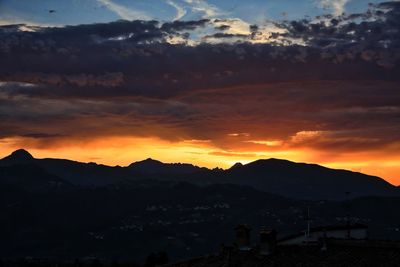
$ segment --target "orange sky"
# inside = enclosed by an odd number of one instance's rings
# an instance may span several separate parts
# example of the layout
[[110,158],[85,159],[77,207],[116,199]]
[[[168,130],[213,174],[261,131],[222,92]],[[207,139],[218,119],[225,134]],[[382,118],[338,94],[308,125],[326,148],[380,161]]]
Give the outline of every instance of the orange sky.
[[[136,161],[142,160],[149,157],[166,162],[183,162],[211,168],[218,167],[227,168],[238,162],[245,163],[263,158],[277,158],[286,159],[298,162],[316,163],[327,167],[351,170],[379,176],[396,185],[400,185],[400,156],[387,156],[381,151],[367,151],[355,153],[331,154],[313,149],[301,148],[286,148],[284,142],[277,140],[257,140],[242,142],[242,147],[236,151],[226,151],[216,147],[206,140],[184,140],[171,142],[155,138],[121,137],[106,137],[87,141],[61,142],[56,145],[46,146],[36,143],[34,139],[26,138],[9,138],[1,139],[0,156],[3,157],[9,154],[14,150],[22,147],[26,149],[37,158],[53,157],[70,159],[85,162],[95,162],[110,165],[119,165],[124,166]],[[250,143],[262,143],[271,149],[255,150]],[[226,138],[239,138],[241,134],[237,133],[231,133]],[[248,143],[250,146],[246,149]]]
[[183,162],[211,168],[218,167],[227,168],[238,162],[245,163],[259,159],[278,158],[299,162],[314,163],[329,167],[352,170],[381,177],[393,184],[400,185],[400,150],[398,117],[400,113],[398,87],[398,82],[366,81],[319,81],[235,86],[184,92],[170,98],[113,97],[96,99],[32,98],[24,96],[15,97],[3,96],[4,101],[11,102],[6,107],[8,119],[0,121],[0,125],[4,132],[0,131],[0,156],[6,156],[16,149],[25,148],[38,158],[49,157],[70,159],[85,162],[95,162],[110,165],[126,165],[149,157],[166,162]]

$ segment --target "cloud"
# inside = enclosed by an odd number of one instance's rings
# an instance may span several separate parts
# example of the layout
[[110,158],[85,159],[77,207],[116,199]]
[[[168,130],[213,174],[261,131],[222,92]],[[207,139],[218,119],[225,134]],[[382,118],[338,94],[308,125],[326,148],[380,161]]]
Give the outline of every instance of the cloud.
[[[305,19],[296,21],[288,21],[281,23],[276,23],[277,27],[285,28],[287,31],[279,36],[288,38],[287,42],[291,44],[293,40],[299,39],[303,40],[306,45],[324,47],[346,47],[346,50],[358,53],[363,52],[356,49],[364,50],[368,47],[375,49],[383,49],[398,48],[400,40],[399,35],[393,34],[398,32],[399,15],[400,7],[394,3],[390,5],[386,4],[371,5],[370,9],[366,12],[361,14],[353,14],[336,17],[329,15],[320,17],[316,20]],[[358,46],[359,42],[363,44]],[[382,7],[385,7],[383,12]]]
[[185,31],[196,30],[196,29],[205,27],[210,21],[211,20],[205,19],[201,19],[203,20],[191,21],[178,21],[168,22],[164,23],[161,27],[161,30],[166,32],[170,34]]
[[0,27],[2,27],[7,26],[12,27],[12,25],[19,25],[19,26],[18,30],[23,31],[34,31],[36,27],[62,27],[62,25],[53,23],[46,23],[28,20],[13,16],[3,16],[0,20]]
[[[151,136],[174,142],[185,140],[209,140],[207,144],[231,153],[254,154],[301,148],[310,148],[342,153],[393,147],[400,139],[399,117],[400,113],[400,97],[397,92],[398,82],[370,81],[366,82],[354,81],[320,81],[322,82],[284,83],[220,88],[180,94],[168,99],[153,99],[146,97],[121,97],[93,98],[94,91],[90,100],[84,97],[72,99],[58,98],[33,97],[3,93],[0,98],[1,137],[20,136],[26,137],[26,133],[45,133],[52,137],[50,141],[46,135],[32,135],[28,137],[46,142],[114,136],[133,136],[146,137]],[[258,141],[253,140],[274,140],[274,142]],[[240,131],[246,134],[231,134]]]
[[345,12],[345,8],[346,4],[350,2],[352,0],[318,0],[317,2],[319,7],[325,9],[331,10],[335,16],[339,16],[343,14]]
[[176,14],[173,20],[179,20],[183,18],[187,13],[186,9],[178,4],[172,0],[166,0],[166,3],[176,9]]
[[63,74],[32,73],[23,73],[19,74],[17,73],[8,77],[11,80],[17,80],[21,82],[24,82],[36,84],[44,84],[52,86],[64,86],[89,87],[114,87],[121,86],[124,82],[124,75],[121,73],[107,73],[100,75],[85,74],[85,73],[67,75]]
[[247,153],[240,153],[230,152],[218,151],[214,151],[209,153],[211,155],[227,157],[233,157],[250,158],[254,158],[258,156],[257,154]]
[[[39,28],[34,32],[22,32],[16,27],[0,27],[0,130],[0,138],[21,137],[45,146],[68,140],[85,140],[114,136],[154,137],[173,142],[188,140],[208,140],[207,145],[239,157],[293,149],[315,149],[319,151],[330,150],[338,153],[387,149],[393,152],[400,139],[399,74],[400,70],[399,10],[396,4],[375,5],[365,14],[347,15],[316,20],[299,20],[276,23],[276,32],[260,37],[258,32],[263,32],[265,25],[253,25],[225,19],[211,19],[165,22],[136,20],[52,28]],[[256,43],[256,38],[267,38],[270,43]],[[218,43],[208,42],[210,38],[218,39]],[[175,45],[171,40],[182,40]]]
[[202,18],[214,18],[220,16],[224,14],[219,8],[214,5],[208,3],[207,1],[203,0],[185,0],[186,3],[190,5],[192,12],[196,13],[200,13],[202,14]]
[[37,139],[43,139],[54,138],[65,137],[64,135],[60,134],[54,134],[42,133],[38,132],[40,133],[30,133],[22,135],[22,137]]
[[135,10],[116,3],[111,0],[97,0],[98,2],[102,4],[106,7],[111,11],[115,13],[123,19],[130,20],[150,20],[151,18],[149,15],[142,11]]
[[[212,43],[234,43],[238,42],[259,43],[265,43],[275,45],[294,45],[327,47],[340,49],[346,45],[352,46],[351,52],[356,49],[362,50],[353,52],[359,53],[366,49],[369,45],[385,47],[394,47],[399,43],[398,39],[393,33],[397,31],[398,13],[399,8],[395,4],[381,3],[383,4],[372,5],[367,12],[360,14],[352,14],[335,17],[331,15],[325,15],[313,20],[307,19],[278,22],[268,22],[258,25],[253,25],[239,19],[204,19],[197,21],[178,21],[162,23],[155,21],[120,21],[109,23],[102,23],[87,25],[69,26],[55,29],[42,27],[34,28],[20,25],[13,31],[20,32],[23,27],[38,32],[38,35],[25,35],[23,39],[36,42],[35,48],[44,52],[49,51],[55,42],[59,42],[56,49],[61,52],[69,50],[71,42],[75,42],[76,50],[81,49],[84,45],[90,45],[94,42],[99,46],[110,41],[121,41],[114,46],[121,46],[122,41],[126,43],[166,43],[198,45],[205,42]],[[9,49],[14,46],[13,42],[19,41],[20,36],[14,36],[13,40],[2,40],[2,49]],[[393,64],[390,57],[385,57],[378,60],[382,66],[389,67]],[[0,31],[6,31],[6,27],[1,27]],[[60,46],[61,42],[65,42],[64,48]],[[11,36],[3,36],[7,39]],[[238,38],[226,38],[234,36]]]

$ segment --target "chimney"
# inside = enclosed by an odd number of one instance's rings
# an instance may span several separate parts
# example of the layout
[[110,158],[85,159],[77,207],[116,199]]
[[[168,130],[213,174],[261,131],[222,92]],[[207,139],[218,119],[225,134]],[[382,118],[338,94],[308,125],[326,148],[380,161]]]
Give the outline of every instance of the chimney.
[[238,246],[239,250],[249,250],[251,249],[250,242],[250,233],[251,229],[248,225],[244,224],[240,224],[235,228],[236,234],[236,245]]
[[260,232],[260,255],[270,255],[274,253],[276,248],[276,236],[277,234],[275,230],[267,229],[262,229]]

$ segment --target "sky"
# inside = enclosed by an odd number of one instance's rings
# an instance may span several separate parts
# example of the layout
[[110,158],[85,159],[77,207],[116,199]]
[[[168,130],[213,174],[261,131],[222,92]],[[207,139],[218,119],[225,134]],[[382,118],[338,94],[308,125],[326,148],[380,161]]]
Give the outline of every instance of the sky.
[[0,158],[19,148],[26,148],[36,157],[54,157],[114,165],[126,165],[149,157],[166,162],[186,162],[201,166],[227,168],[237,162],[247,163],[261,158],[279,158],[362,172],[382,177],[394,184],[400,185],[400,1],[331,0],[229,1],[194,0],[140,1],[115,0],[25,1],[0,0]]
[[58,1],[52,0],[0,0],[0,24],[25,23],[35,25],[49,25],[56,26],[111,22],[119,19],[134,20],[147,20],[170,21],[177,20],[196,20],[204,18],[237,18],[249,23],[261,23],[266,20],[293,19],[301,19],[307,16],[315,17],[315,16],[329,13],[339,15],[344,12],[351,13],[358,13],[366,11],[369,3],[379,3],[385,1],[353,0],[253,0],[248,1],[234,0],[120,0],[62,0]]

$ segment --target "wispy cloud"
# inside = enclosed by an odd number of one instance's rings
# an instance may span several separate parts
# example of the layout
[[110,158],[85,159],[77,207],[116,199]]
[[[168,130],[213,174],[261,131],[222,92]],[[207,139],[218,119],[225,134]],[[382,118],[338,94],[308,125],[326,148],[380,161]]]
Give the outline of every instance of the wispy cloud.
[[337,16],[338,16],[344,13],[345,11],[345,5],[352,0],[318,0],[317,3],[317,5],[321,8],[332,10],[333,14]]
[[171,0],[167,0],[166,3],[171,6],[175,8],[176,10],[176,14],[173,20],[179,20],[184,17],[187,13],[186,9],[183,7],[179,5],[175,2]]
[[34,21],[25,19],[15,16],[4,16],[0,15],[0,26],[16,24],[24,24],[30,26],[37,27],[35,26],[42,27],[59,27],[63,26],[61,24],[51,23],[46,22],[48,23]]
[[99,2],[109,9],[111,11],[115,13],[121,17],[122,19],[131,20],[148,20],[152,19],[149,15],[142,11],[132,9],[122,5],[116,3],[111,0],[96,0]]
[[223,13],[219,8],[215,6],[210,4],[203,0],[185,0],[185,2],[189,4],[191,8],[192,11],[196,13],[201,13],[203,14],[203,18],[214,18],[223,15]]

